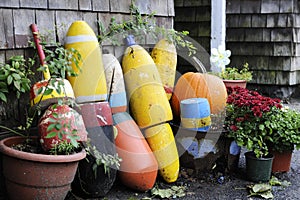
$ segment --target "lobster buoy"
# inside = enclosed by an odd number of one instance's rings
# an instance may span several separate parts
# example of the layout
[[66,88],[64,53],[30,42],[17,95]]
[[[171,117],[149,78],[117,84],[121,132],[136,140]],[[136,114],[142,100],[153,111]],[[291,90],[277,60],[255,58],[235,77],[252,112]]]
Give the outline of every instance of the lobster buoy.
[[[65,79],[57,78],[50,80],[51,79],[51,75],[48,68],[47,64],[45,62],[45,55],[38,36],[38,29],[36,24],[31,24],[30,28],[31,28],[33,35],[35,44],[37,49],[40,62],[41,65],[45,67],[45,70],[43,71],[43,75],[45,79],[38,82],[33,85],[30,89],[30,104],[34,109],[37,104],[43,110],[47,108],[52,104],[53,104],[57,103],[59,99],[62,99],[67,98],[71,100],[74,100],[75,98],[74,94],[73,89],[69,81]],[[48,89],[46,88],[53,89],[51,93],[52,94],[45,94],[45,90]],[[51,80],[54,84],[49,84]]]
[[208,131],[210,127],[211,123],[210,110],[210,106],[208,100],[205,98],[191,98],[183,100],[180,102],[181,118],[181,126],[185,128],[197,131]]
[[159,172],[165,181],[169,183],[174,182],[177,180],[179,172],[179,157],[175,140],[172,129],[168,123],[164,123],[145,129],[144,132],[147,141],[157,160],[159,168]]
[[[46,110],[43,115],[40,119],[38,125],[39,133],[41,138],[40,141],[42,146],[45,151],[48,151],[54,147],[61,142],[65,140],[70,143],[69,134],[75,134],[74,135],[79,137],[77,140],[78,142],[87,141],[87,132],[81,115],[75,110],[67,105],[60,105],[54,104],[50,106]],[[57,133],[54,137],[48,138],[49,134],[53,133]],[[62,134],[62,139],[58,135],[64,132],[68,134]],[[60,128],[59,130],[55,129],[57,124]],[[48,127],[53,125],[53,128],[48,130]],[[73,130],[77,130],[76,133],[73,133]]]
[[122,63],[123,72],[126,86],[126,90],[129,101],[130,109],[133,117],[140,128],[144,128],[164,122],[171,120],[173,119],[171,107],[168,100],[161,81],[159,73],[153,60],[149,54],[144,48],[139,45],[135,44],[133,36],[127,37],[127,47],[123,56]]
[[108,91],[108,99],[110,107],[111,107],[112,113],[122,112],[126,112],[127,108],[127,100],[125,86],[123,75],[122,68],[119,62],[115,56],[111,54],[103,54],[103,58],[104,68],[106,76],[106,80]]
[[158,168],[158,164],[155,157],[152,152],[146,140],[135,122],[127,112],[113,114],[114,125],[117,127],[118,133],[115,141],[117,152],[121,159],[122,159],[118,175],[122,183],[126,186],[132,189],[140,191],[146,191],[150,189],[154,186],[156,180]]
[[171,97],[173,92],[173,91],[176,73],[177,59],[177,54],[175,45],[171,42],[166,39],[162,39],[156,43],[151,53],[151,57],[152,57],[157,67],[164,88],[168,99],[169,101]]
[[73,62],[72,66],[75,72],[78,73],[78,76],[74,77],[69,76],[68,79],[72,85],[77,103],[94,102],[107,100],[107,94],[106,79],[103,64],[102,58],[102,54],[97,38],[95,34],[89,25],[84,21],[76,21],[71,24],[68,30],[65,42],[65,49],[75,48],[80,54],[82,58],[82,62],[79,65],[79,70]]

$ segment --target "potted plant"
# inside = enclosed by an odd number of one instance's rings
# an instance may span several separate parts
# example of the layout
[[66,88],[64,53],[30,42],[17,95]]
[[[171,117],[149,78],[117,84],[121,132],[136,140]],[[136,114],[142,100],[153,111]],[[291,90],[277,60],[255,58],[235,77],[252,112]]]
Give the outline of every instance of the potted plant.
[[[282,109],[282,104],[279,99],[262,96],[258,92],[239,87],[227,88],[228,96],[226,110],[225,126],[228,132],[227,137],[234,139],[239,146],[245,147],[250,151],[245,154],[246,158],[246,164],[247,176],[250,180],[257,181],[267,181],[270,179],[273,155],[270,154],[268,143],[272,140],[272,127],[270,124],[271,116],[274,115]],[[251,163],[262,160],[264,165],[261,166],[255,163],[254,169],[249,168]]]
[[[70,189],[71,183],[73,181],[77,168],[79,160],[85,158],[86,153],[82,145],[78,141],[78,133],[77,118],[73,115],[66,120],[60,117],[60,113],[54,112],[52,114],[53,118],[46,120],[48,124],[44,129],[37,134],[32,133],[35,120],[39,120],[39,117],[43,112],[37,104],[34,110],[29,109],[26,124],[21,126],[18,130],[1,125],[1,129],[9,131],[10,133],[20,135],[18,136],[8,137],[0,141],[0,150],[2,154],[3,172],[5,179],[8,198],[13,199],[19,199],[21,195],[25,199],[64,199]],[[19,72],[11,75],[2,72],[1,81],[1,93],[1,101],[7,101],[3,94],[14,94],[19,97],[18,92],[28,92],[31,86],[29,77],[22,78],[22,73],[26,74],[32,73],[27,68],[21,73],[19,69],[26,64],[26,59],[19,59],[19,63],[14,62],[10,65],[6,63],[5,69],[10,72]],[[77,63],[79,58],[75,51],[66,51],[60,46],[56,46],[53,51],[49,50],[48,52],[53,63],[49,65],[49,70],[53,72],[51,65],[57,68],[57,62],[65,60],[68,64],[76,57]],[[64,87],[63,82],[55,81],[55,79],[50,78],[46,85],[45,89],[37,91],[43,96],[51,94],[55,89],[58,94]],[[49,106],[54,110],[56,109],[65,111],[66,105],[64,99],[60,99],[56,104]],[[46,144],[45,140],[56,141],[50,150],[46,149],[42,144]],[[71,72],[69,65],[65,65],[60,68],[59,74]],[[45,137],[37,136],[42,132],[46,133]],[[11,87],[17,88],[16,94],[14,91]],[[81,131],[86,134],[85,130],[81,127]],[[32,59],[29,59],[30,63],[33,65]],[[41,67],[42,72],[45,65]]]
[[249,66],[247,62],[240,67],[224,67],[230,63],[230,59],[229,58],[231,54],[231,50],[225,50],[224,47],[220,46],[219,45],[218,49],[214,48],[212,49],[211,54],[210,60],[213,67],[216,67],[218,72],[215,72],[216,75],[223,79],[223,81],[226,87],[234,87],[238,86],[241,87],[246,88],[246,86],[247,82],[252,80],[252,71],[249,70]]
[[269,117],[269,122],[265,124],[266,129],[270,134],[268,145],[269,150],[274,156],[272,168],[272,172],[286,172],[290,170],[290,167],[292,155],[294,149],[300,149],[300,113],[286,106],[282,108],[274,110],[272,113],[268,113]]

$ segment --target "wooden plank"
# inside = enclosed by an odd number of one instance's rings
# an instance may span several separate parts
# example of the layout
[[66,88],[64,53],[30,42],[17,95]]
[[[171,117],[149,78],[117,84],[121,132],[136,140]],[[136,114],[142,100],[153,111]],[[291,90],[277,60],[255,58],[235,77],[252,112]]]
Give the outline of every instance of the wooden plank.
[[129,13],[130,11],[129,12],[129,7],[131,3],[131,0],[121,0],[123,1],[115,0],[110,0],[110,12],[125,13]]
[[30,24],[34,23],[35,21],[35,15],[34,10],[28,9],[17,9],[13,10],[13,21],[14,25],[15,47],[18,48],[28,47],[29,36],[33,35],[32,34],[30,28],[29,29]]
[[47,1],[49,2],[49,9],[62,10],[62,9],[71,10],[78,10],[78,0],[51,0]]
[[10,9],[0,9],[0,24],[2,24],[0,27],[0,49],[13,48],[15,43],[14,42],[13,26],[12,17],[12,10]]
[[96,35],[98,35],[98,30],[97,17],[97,13],[93,12],[94,13],[89,12],[85,12],[84,14],[83,12],[83,20],[88,23],[88,25],[92,28]]
[[17,8],[19,7],[19,0],[1,0],[0,3],[0,7],[5,7],[14,8],[12,7]]
[[79,10],[92,10],[92,0],[79,0]]
[[[109,4],[110,6],[109,1],[111,0],[93,0],[92,3],[93,12],[94,11],[107,11],[108,13],[109,9]],[[123,1],[125,1],[123,0],[121,1],[119,1],[118,4],[122,2]]]
[[39,31],[42,36],[45,36],[45,40],[47,43],[51,43],[56,42],[55,23],[55,11],[51,11],[47,10],[48,11],[42,10],[36,10],[36,21]]
[[47,6],[47,0],[21,0],[20,3],[20,7],[23,8],[47,8],[48,4]]

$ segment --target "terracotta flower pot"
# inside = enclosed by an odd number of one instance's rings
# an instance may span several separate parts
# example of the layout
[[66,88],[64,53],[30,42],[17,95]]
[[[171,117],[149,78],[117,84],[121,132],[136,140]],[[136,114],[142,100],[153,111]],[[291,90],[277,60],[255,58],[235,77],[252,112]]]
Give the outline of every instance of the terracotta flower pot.
[[274,156],[272,167],[272,172],[288,172],[290,169],[291,162],[292,156],[292,152],[294,151],[285,151],[283,152],[273,151],[274,150],[270,151]]
[[245,80],[223,80],[223,84],[224,83],[226,87],[234,87],[232,88],[239,86],[237,87],[246,88],[247,81]]
[[70,155],[50,155],[30,153],[16,150],[11,147],[12,145],[22,143],[25,138],[17,136],[4,139],[0,141],[0,150],[3,154],[2,158],[3,166],[3,176],[4,174],[8,198],[12,200],[22,198],[23,200],[38,199],[64,199],[70,189],[71,183],[73,181],[77,168],[79,160],[80,160],[86,157],[86,152],[83,150],[78,153]]

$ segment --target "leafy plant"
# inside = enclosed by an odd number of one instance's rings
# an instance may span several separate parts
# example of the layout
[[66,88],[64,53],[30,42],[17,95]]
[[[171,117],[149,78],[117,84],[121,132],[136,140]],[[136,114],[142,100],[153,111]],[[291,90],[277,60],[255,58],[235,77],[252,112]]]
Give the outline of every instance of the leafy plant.
[[225,70],[224,70],[218,74],[219,77],[223,79],[230,80],[244,80],[248,81],[252,80],[252,71],[249,71],[248,63],[245,63],[242,69],[240,69],[233,67],[226,67]]
[[300,147],[300,114],[298,111],[291,109],[290,108],[286,106],[279,110],[280,109],[278,109],[271,113],[267,113],[269,118],[269,121],[265,123],[265,127],[267,131],[268,131],[270,135],[268,145],[272,150],[275,150],[281,152],[294,150],[294,148],[299,149]]
[[7,97],[8,93],[15,93],[17,99],[19,99],[21,94],[25,93],[30,91],[31,80],[30,79],[34,74],[31,68],[34,64],[35,63],[34,59],[29,58],[28,60],[25,60],[23,56],[12,56],[9,60],[9,64],[3,63],[0,64],[0,100],[4,102],[7,102]]
[[238,87],[234,88],[227,88],[228,96],[226,110],[225,126],[228,131],[228,137],[232,138],[236,141],[239,146],[244,146],[249,150],[253,150],[257,158],[265,156],[269,153],[268,143],[271,141],[272,134],[271,133],[273,128],[270,124],[272,119],[271,116],[281,112],[282,104],[280,99],[273,98],[262,96],[258,92]]
[[86,143],[86,150],[89,155],[93,155],[95,158],[96,162],[93,166],[94,174],[96,178],[97,176],[97,167],[101,165],[103,165],[104,169],[104,172],[109,174],[109,171],[111,167],[116,167],[114,168],[119,169],[120,165],[120,163],[122,160],[122,159],[118,157],[118,154],[112,155],[103,153],[99,151],[98,150],[96,147],[91,145],[89,139],[88,140]]
[[113,45],[120,45],[119,39],[120,35],[124,38],[131,34],[135,36],[135,38],[140,39],[144,38],[146,35],[150,36],[155,39],[161,36],[165,38],[169,41],[173,43],[177,46],[180,46],[188,49],[189,55],[196,54],[196,47],[189,41],[184,38],[190,33],[187,31],[177,31],[173,29],[165,29],[167,28],[157,26],[154,18],[155,14],[154,12],[148,14],[142,15],[139,9],[135,4],[135,0],[132,0],[129,8],[130,12],[130,19],[125,21],[125,20],[119,23],[118,24],[113,16],[109,25],[106,29],[103,23],[99,20],[98,24],[100,31],[100,35],[99,33],[98,38],[99,44],[106,40],[110,40]]

